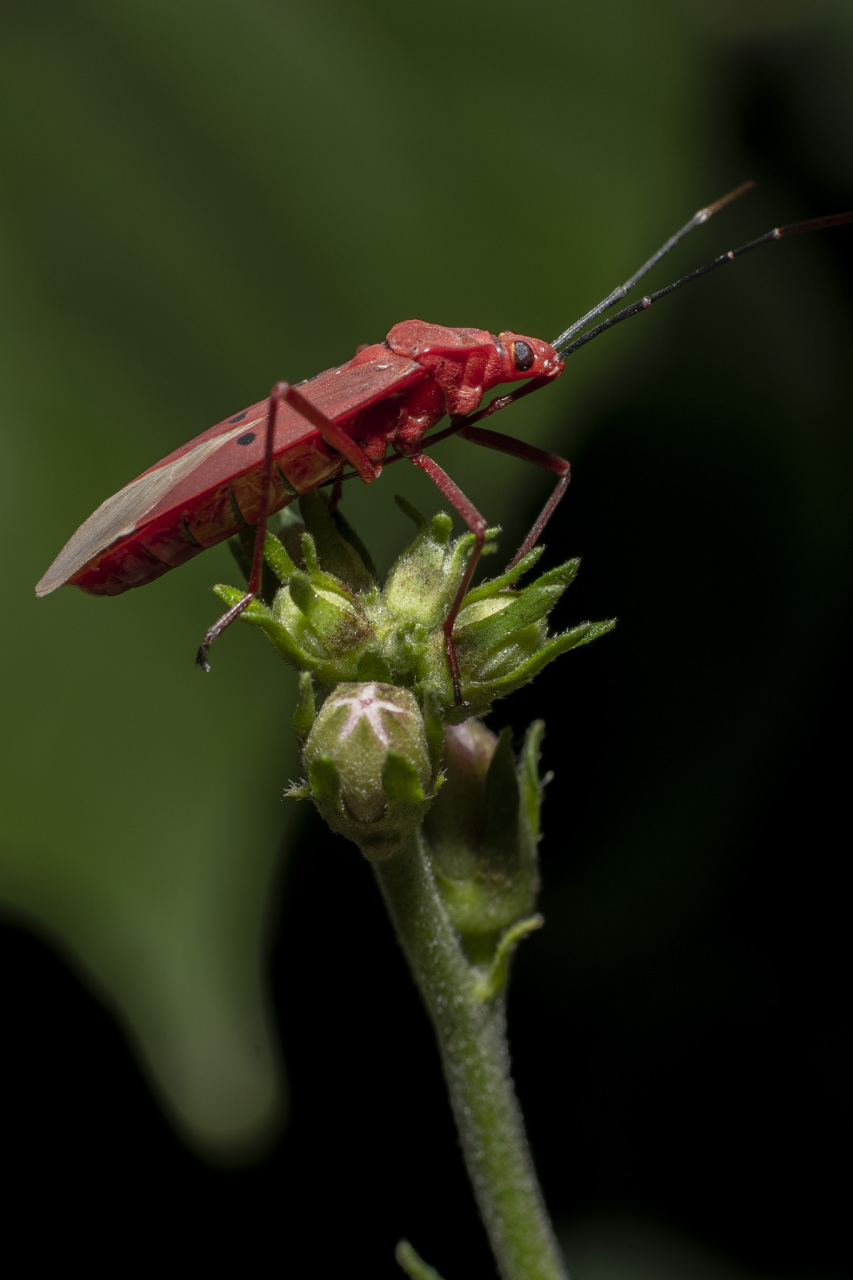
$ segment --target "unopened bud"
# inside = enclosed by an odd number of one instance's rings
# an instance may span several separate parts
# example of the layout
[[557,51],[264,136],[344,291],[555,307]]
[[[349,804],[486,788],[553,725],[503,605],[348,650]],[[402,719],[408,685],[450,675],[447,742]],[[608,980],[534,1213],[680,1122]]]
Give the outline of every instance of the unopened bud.
[[468,944],[503,930],[531,911],[538,886],[536,843],[538,831],[539,778],[536,766],[542,729],[541,721],[530,728],[519,765],[515,762],[507,729],[499,738],[476,720],[445,729],[443,761],[446,769],[445,783],[425,822],[425,832],[431,852],[438,886],[453,924]]
[[389,857],[421,822],[431,801],[434,772],[424,722],[416,699],[409,690],[377,682],[340,684],[318,712],[302,753],[308,777],[310,793],[325,821],[335,830],[358,843],[365,855],[376,860]]

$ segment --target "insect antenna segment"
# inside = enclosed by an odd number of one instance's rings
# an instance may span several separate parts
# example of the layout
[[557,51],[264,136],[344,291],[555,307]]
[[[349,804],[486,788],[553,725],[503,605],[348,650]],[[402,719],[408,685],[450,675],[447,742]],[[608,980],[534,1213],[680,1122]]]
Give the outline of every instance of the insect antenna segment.
[[562,350],[575,334],[581,331],[589,323],[625,297],[638,282],[656,266],[658,262],[683,240],[689,233],[706,222],[717,212],[756,186],[754,180],[748,180],[713,203],[700,209],[677,231],[627,280],[617,287],[600,302],[566,330],[551,344],[555,350]]
[[713,204],[699,211],[677,232],[627,281],[612,291],[609,295],[561,334],[551,345],[564,358],[615,325],[648,309],[653,303],[754,249],[792,235],[827,229],[853,222],[853,210],[774,228],[759,237],[723,254],[656,291],[637,300],[585,332],[581,332],[589,323],[626,296],[627,292],[642,278],[681,240],[692,230],[754,185],[748,181]]

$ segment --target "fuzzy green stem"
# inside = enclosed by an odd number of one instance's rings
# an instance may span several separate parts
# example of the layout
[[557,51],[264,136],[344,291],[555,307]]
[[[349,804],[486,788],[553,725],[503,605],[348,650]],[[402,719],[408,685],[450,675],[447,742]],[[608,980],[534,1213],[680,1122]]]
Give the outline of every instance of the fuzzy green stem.
[[446,1080],[468,1172],[503,1280],[568,1280],[536,1178],[510,1074],[503,991],[484,998],[483,972],[469,963],[450,924],[434,880],[420,832],[396,856],[373,866],[399,939],[436,1030]]

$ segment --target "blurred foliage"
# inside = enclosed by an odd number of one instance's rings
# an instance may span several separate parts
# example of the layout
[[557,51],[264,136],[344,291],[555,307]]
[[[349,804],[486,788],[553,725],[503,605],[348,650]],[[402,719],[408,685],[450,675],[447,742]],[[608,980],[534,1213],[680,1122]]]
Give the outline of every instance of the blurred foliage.
[[[265,976],[281,861],[295,815],[280,793],[296,766],[289,724],[296,688],[286,668],[236,627],[219,645],[207,680],[191,664],[200,635],[219,609],[206,587],[229,572],[226,550],[213,551],[143,591],[104,601],[71,590],[37,603],[31,589],[68,534],[112,491],[185,440],[263,395],[275,378],[307,378],[408,317],[552,336],[627,274],[695,209],[751,175],[760,189],[687,241],[655,283],[773,225],[853,205],[853,10],[847,0],[534,6],[321,1],[7,0],[0,11],[2,504],[6,553],[0,890],[7,914],[52,943],[114,1013],[168,1111],[193,1148],[232,1163],[270,1148],[284,1117],[283,1083]],[[824,728],[835,719],[847,639],[851,536],[850,330],[853,305],[849,229],[765,250],[580,352],[559,384],[515,408],[502,427],[571,457],[576,480],[549,538],[561,557],[585,553],[583,616],[619,615],[623,626],[567,687],[546,676],[507,717],[549,720],[545,759],[574,808],[545,807],[545,928],[519,967],[519,1083],[555,1211],[566,1215],[626,1201],[736,1241],[746,1210],[711,1211],[701,1193],[686,1208],[673,1186],[653,1196],[638,1153],[660,1145],[663,1120],[641,1085],[699,1070],[686,1045],[726,1074],[720,1040],[784,1005],[772,1033],[805,1017],[818,1063],[806,1089],[835,1115],[834,1004],[814,983],[835,965],[833,821],[838,791]],[[440,461],[515,543],[548,489],[548,478],[460,442],[447,443]],[[384,569],[407,533],[392,493],[432,509],[427,479],[397,467],[375,487],[347,493],[347,512]],[[285,921],[305,947],[330,873],[305,867],[309,896]],[[806,981],[785,950],[797,933],[822,939]],[[281,1020],[298,1056],[300,994],[285,984]],[[711,1137],[689,1128],[668,1165],[682,1170]],[[770,1117],[750,1139],[779,1168]],[[447,1275],[467,1272],[399,1222]],[[640,1067],[626,1045],[666,1034]],[[569,1023],[576,1074],[556,1073]],[[778,1266],[771,1219],[759,1222],[769,1265]],[[630,1115],[658,1118],[630,1147]],[[803,1210],[803,1240],[832,1241]],[[653,643],[661,618],[680,622],[677,636]],[[562,1154],[593,1151],[569,1177]]]

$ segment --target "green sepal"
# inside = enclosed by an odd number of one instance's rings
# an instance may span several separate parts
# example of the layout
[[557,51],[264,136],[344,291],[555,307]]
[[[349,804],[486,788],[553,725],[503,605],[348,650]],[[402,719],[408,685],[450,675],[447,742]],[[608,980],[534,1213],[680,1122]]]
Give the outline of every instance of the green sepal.
[[[284,582],[268,609],[255,600],[244,612],[245,620],[260,628],[287,661],[329,687],[352,681],[391,684],[422,693],[428,685],[434,690],[445,724],[458,724],[473,715],[484,716],[495,700],[525,683],[555,657],[608,631],[614,623],[584,624],[556,637],[548,634],[547,613],[578,572],[578,559],[550,570],[526,587],[513,585],[538,562],[542,548],[533,548],[516,566],[468,593],[453,631],[463,702],[455,702],[443,627],[475,543],[472,533],[453,540],[451,517],[443,511],[427,522],[402,499],[399,505],[418,527],[413,541],[396,561],[382,590],[371,576],[368,557],[337,511],[332,512],[319,492],[301,499],[302,521],[291,507],[284,509],[281,534],[287,549],[269,534],[265,543],[265,561]],[[243,596],[220,586],[217,594],[231,606]],[[486,530],[486,548],[493,548],[498,529]]]
[[388,800],[388,814],[393,817],[400,805],[410,806],[422,803],[425,799],[424,792],[416,771],[407,759],[399,752],[392,749],[388,753],[382,768],[382,786]]
[[519,780],[531,839],[535,842],[539,838],[542,799],[544,780],[540,777],[539,766],[541,755],[541,745],[545,730],[545,722],[540,719],[531,723],[526,733],[519,760]]
[[531,569],[541,557],[545,549],[543,545],[532,548],[518,563],[501,575],[495,578],[490,578],[478,587],[467,592],[465,598],[465,606],[490,597],[510,586]]
[[474,650],[480,655],[489,656],[513,641],[515,636],[544,617],[556,603],[565,588],[557,586],[541,588],[537,584],[533,584],[513,598],[507,595],[480,602],[473,609],[495,605],[495,610],[480,618],[470,621],[461,620],[454,632],[459,650]]
[[617,619],[613,618],[598,622],[588,622],[580,624],[566,632],[554,637],[553,643],[559,646],[559,652],[562,653],[589,643],[610,631],[616,626]]
[[[286,660],[302,671],[308,667],[321,682],[328,682],[328,675],[335,681],[337,668],[328,669],[330,664],[315,660],[315,655],[297,643],[290,631],[281,625],[268,607],[256,599],[250,603],[240,616],[247,622],[259,628]],[[246,594],[226,585],[218,584],[213,588],[214,592],[230,608]]]
[[537,832],[530,826],[528,795],[530,756],[515,764],[509,728],[496,738],[483,724],[473,720],[446,732],[443,761],[446,772],[446,790],[439,792],[424,827],[439,891],[454,929],[458,932],[471,962],[488,968],[493,962],[502,932],[532,911],[539,882],[536,854]]
[[[240,617],[253,624],[263,627],[266,620],[272,621],[272,612],[270,608],[256,597],[246,607],[241,614]],[[211,590],[226,604],[229,609],[241,601],[246,596],[246,591],[223,584],[215,584]]]
[[[505,696],[529,681],[547,665],[562,654],[572,649],[591,642],[611,630],[616,624],[616,618],[599,623],[584,623],[547,641],[540,649],[525,660],[519,662],[505,676],[492,675],[479,686],[474,683],[463,686],[463,693],[473,706],[478,708],[475,714],[482,715],[496,698]],[[485,705],[485,711],[478,710],[481,705]]]
[[296,569],[292,574],[287,585],[287,590],[292,601],[304,616],[312,630],[321,636],[327,634],[333,635],[339,630],[341,623],[341,611],[320,592],[326,592],[334,597],[346,599],[347,603],[351,603],[339,584],[333,580],[329,583],[312,572]]
[[324,755],[317,755],[309,764],[309,783],[312,796],[319,805],[330,807],[336,813],[343,813],[343,805],[341,797],[341,781],[338,769],[331,757]]
[[[286,581],[295,566],[281,540],[281,531],[277,536],[269,528],[265,533],[263,552],[263,569],[261,586],[258,595],[263,601],[272,601],[281,583]],[[256,526],[246,526],[234,537],[229,540],[228,546],[247,582],[250,578],[255,549],[256,533]],[[285,522],[280,518],[280,524]]]
[[431,1266],[424,1262],[407,1240],[400,1240],[395,1249],[395,1259],[406,1274],[413,1280],[442,1280],[440,1274]]
[[533,585],[545,587],[560,584],[564,590],[573,582],[580,568],[581,559],[576,557],[547,571],[539,577]]
[[488,970],[476,983],[476,995],[482,1002],[487,1003],[501,993],[507,983],[510,961],[520,941],[531,933],[544,925],[544,918],[538,914],[517,921],[502,933]]
[[519,820],[521,800],[515,762],[512,749],[512,734],[508,725],[500,734],[486,775],[484,804],[485,818],[482,841],[483,847],[481,862],[488,870],[490,876],[495,877],[504,874],[512,878],[517,871],[519,863]]
[[[402,495],[396,494],[393,499],[399,509],[414,523],[419,534],[426,533],[427,523],[422,514]],[[452,529],[452,520],[444,513],[440,513],[433,518],[433,536],[440,541],[447,541]],[[441,517],[445,517],[447,521],[446,533],[442,539],[436,532],[436,523]]]
[[369,648],[362,651],[358,658],[354,678],[359,681],[370,682],[393,683],[393,677],[391,669],[386,659],[378,648]]
[[296,567],[303,567],[301,540],[306,528],[306,524],[299,505],[291,503],[278,514],[278,528],[273,531],[276,538],[281,542]]
[[355,530],[346,519],[340,507],[336,506],[331,510],[332,518],[341,537],[358,556],[365,574],[364,583],[359,585],[356,579],[361,577],[361,573],[353,569],[345,579],[350,587],[355,590],[360,590],[376,583],[378,577],[375,565],[368,549]]
[[442,712],[442,705],[437,688],[431,682],[427,681],[420,686],[419,692],[429,752],[433,767],[432,780],[433,789],[439,786],[442,780],[440,770],[444,731],[444,722]]
[[385,815],[377,822],[364,825],[363,835],[353,835],[363,854],[371,861],[383,861],[398,851],[410,837],[413,830],[420,825],[430,806],[433,797],[425,794],[416,770],[403,754],[392,749],[388,751],[381,773],[383,790],[388,800]]
[[[516,633],[547,615],[576,576],[581,560],[575,559],[548,571],[519,592],[498,594],[497,589],[467,593],[458,625],[460,644],[464,635],[467,642],[489,652],[502,646]],[[489,601],[497,604],[509,598],[510,603],[466,624],[463,615],[472,605]],[[504,579],[497,579],[483,585],[489,588],[498,588]],[[532,551],[526,559],[535,557]]]
[[312,549],[312,560],[305,554],[306,565],[311,571],[321,563],[326,573],[342,582],[353,591],[360,591],[375,582],[375,572],[369,556],[360,541],[338,513],[331,510],[325,498],[317,490],[303,495],[300,499],[300,507],[306,526],[311,529]]
[[274,574],[281,584],[285,583],[297,567],[280,539],[269,532],[266,532],[264,542],[264,562]]
[[313,680],[309,672],[301,672],[299,676],[298,697],[293,717],[293,728],[298,738],[303,741],[308,735],[313,725],[316,715]]

